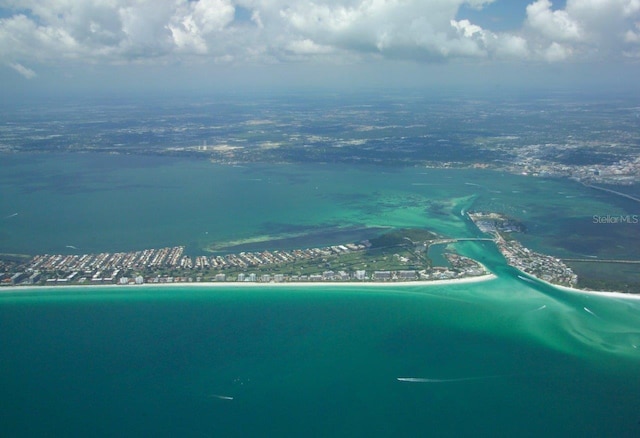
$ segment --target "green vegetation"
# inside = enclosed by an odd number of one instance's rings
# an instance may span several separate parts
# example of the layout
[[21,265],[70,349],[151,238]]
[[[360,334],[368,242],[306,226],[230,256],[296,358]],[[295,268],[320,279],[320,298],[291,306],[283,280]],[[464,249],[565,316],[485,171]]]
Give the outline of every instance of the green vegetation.
[[340,271],[353,272],[357,270],[376,271],[421,270],[431,268],[431,261],[427,256],[424,247],[418,245],[427,240],[435,238],[434,234],[426,230],[418,229],[402,229],[388,232],[370,241],[371,247],[364,250],[347,252],[339,254],[332,253],[319,258],[272,264],[253,266],[245,268],[229,267],[222,269],[191,270],[191,275],[198,275],[208,280],[221,272],[233,278],[242,273],[254,273],[258,275],[305,275],[320,274],[326,271]]
[[0,253],[0,261],[7,263],[22,263],[26,262],[32,258],[33,257],[29,255],[19,254],[12,254]]
[[385,248],[397,246],[403,246],[417,244],[430,240],[436,239],[438,237],[427,230],[412,228],[410,229],[401,229],[388,232],[380,236],[370,240],[373,249],[378,248]]
[[577,286],[578,288],[582,289],[600,291],[609,291],[627,293],[638,293],[640,284],[636,283],[627,283],[627,282],[611,280],[607,279],[581,278]]
[[567,263],[578,275],[578,288],[605,291],[618,291],[628,293],[638,293],[640,290],[640,272],[637,264],[613,263],[603,263],[594,260],[593,262],[580,262],[572,261]]

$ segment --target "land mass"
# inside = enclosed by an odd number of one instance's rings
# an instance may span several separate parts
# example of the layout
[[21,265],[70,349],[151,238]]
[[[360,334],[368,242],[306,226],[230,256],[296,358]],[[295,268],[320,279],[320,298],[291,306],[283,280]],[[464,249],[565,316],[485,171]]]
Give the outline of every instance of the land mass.
[[[568,177],[590,185],[633,185],[640,182],[640,165],[637,102],[631,98],[619,100],[563,96],[540,99],[525,98],[505,101],[493,98],[444,100],[408,98],[404,95],[371,96],[351,95],[340,99],[296,96],[260,99],[253,96],[238,96],[232,99],[212,99],[199,102],[174,102],[148,107],[142,104],[131,106],[62,102],[33,118],[23,117],[16,123],[8,123],[0,133],[0,152],[99,152],[104,153],[196,157],[221,163],[336,163],[439,167],[481,167],[540,177]],[[624,193],[638,198],[639,193]]]
[[315,282],[395,282],[449,280],[489,275],[488,270],[479,262],[451,251],[444,253],[448,266],[434,266],[427,254],[430,245],[452,241],[421,229],[400,229],[390,231],[368,241],[313,248],[289,250],[245,252],[209,256],[203,255],[192,257],[185,255],[183,246],[132,252],[68,255],[38,255],[31,258],[4,257],[1,266],[4,272],[1,280],[3,285],[128,284],[187,282],[249,282],[256,283]]
[[[491,237],[467,238],[448,238],[434,234],[427,230],[415,228],[392,230],[366,241],[305,249],[249,251],[208,256],[202,255],[193,257],[186,255],[184,246],[130,252],[65,255],[60,254],[31,256],[0,253],[0,286],[126,285],[188,283],[250,283],[255,284],[366,283],[385,284],[390,283],[435,282],[478,279],[493,276],[486,267],[476,260],[458,254],[449,248],[443,254],[447,266],[435,266],[428,256],[429,247],[463,241],[486,240],[494,242],[508,264],[526,274],[549,284],[588,291],[594,289],[578,284],[578,275],[561,259],[533,251],[523,246],[512,234],[524,231],[524,225],[502,214],[493,212],[468,212],[467,215],[480,231]],[[610,282],[595,290],[630,293],[634,291],[623,288],[612,288]]]

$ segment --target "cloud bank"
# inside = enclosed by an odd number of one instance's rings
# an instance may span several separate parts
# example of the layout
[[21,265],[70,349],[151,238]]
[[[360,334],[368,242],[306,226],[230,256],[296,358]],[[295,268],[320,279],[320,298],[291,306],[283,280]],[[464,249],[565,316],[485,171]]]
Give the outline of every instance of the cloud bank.
[[318,61],[340,63],[360,62],[367,59],[400,59],[421,62],[444,62],[451,59],[532,61],[537,62],[568,62],[578,60],[632,60],[640,58],[640,0],[567,0],[565,9],[556,9],[550,0],[535,0],[526,6],[526,18],[517,29],[507,32],[497,32],[480,26],[460,16],[462,6],[480,9],[503,0],[300,0],[294,2],[278,0],[51,0],[0,0],[0,59],[24,77],[35,77],[35,72],[26,65],[53,63],[72,60],[90,64],[168,63],[200,61],[228,64],[264,64]]

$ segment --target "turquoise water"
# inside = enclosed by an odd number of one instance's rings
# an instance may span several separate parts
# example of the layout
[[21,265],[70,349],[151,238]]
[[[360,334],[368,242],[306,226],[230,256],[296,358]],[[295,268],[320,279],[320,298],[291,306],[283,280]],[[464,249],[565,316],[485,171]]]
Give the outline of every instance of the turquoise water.
[[[640,300],[570,293],[521,279],[489,242],[457,244],[458,251],[484,262],[499,278],[481,283],[442,286],[287,288],[128,288],[36,290],[0,294],[0,436],[412,436],[430,434],[442,436],[638,436],[640,429]],[[365,234],[367,227],[422,226],[450,236],[477,236],[477,231],[459,212],[471,208],[502,208],[534,229],[527,237],[534,246],[571,253],[572,247],[561,239],[595,212],[632,212],[634,207],[567,182],[534,179],[482,171],[452,171],[331,166],[270,166],[226,167],[203,162],[141,157],[73,155],[13,155],[3,157],[0,251],[22,253],[69,252],[72,244],[82,252],[128,250],[183,244],[193,253],[203,252],[214,243],[258,241],[295,236],[297,244],[314,243]],[[636,234],[614,241],[618,252],[629,251]],[[397,381],[398,376],[424,379],[417,382]],[[615,238],[619,232],[606,231],[601,239]]]
[[0,177],[0,251],[7,253],[60,253],[138,250],[185,244],[190,253],[202,253],[214,245],[289,237],[302,237],[295,245],[336,243],[360,238],[367,227],[427,227],[438,233],[460,237],[478,235],[459,213],[470,208],[501,211],[525,222],[532,232],[521,237],[532,247],[554,253],[580,255],[584,252],[613,256],[637,257],[640,235],[637,225],[602,226],[592,224],[593,215],[637,214],[637,204],[584,188],[572,182],[538,179],[479,170],[453,170],[332,165],[274,165],[224,166],[202,161],[152,157],[88,154],[4,154]]
[[[640,365],[640,302],[568,294],[503,277],[486,283],[442,287],[286,289],[122,289],[3,295],[0,307],[2,358],[0,365],[1,410],[0,433],[5,436],[81,435],[104,436],[252,436],[261,435],[372,436],[459,435],[636,436],[639,429]],[[397,381],[398,377],[420,377],[434,382],[414,383]]]

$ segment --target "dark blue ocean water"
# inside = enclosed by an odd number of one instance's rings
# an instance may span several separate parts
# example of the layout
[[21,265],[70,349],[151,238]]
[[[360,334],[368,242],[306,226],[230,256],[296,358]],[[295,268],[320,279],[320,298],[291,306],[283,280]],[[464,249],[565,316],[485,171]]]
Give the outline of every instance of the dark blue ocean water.
[[[397,288],[248,289],[113,289],[3,294],[0,304],[0,411],[0,434],[7,436],[409,436],[432,434],[442,436],[637,436],[639,431],[640,381],[640,302],[598,298],[528,287],[508,278],[470,285]],[[398,382],[398,376],[430,380],[425,382]]]

